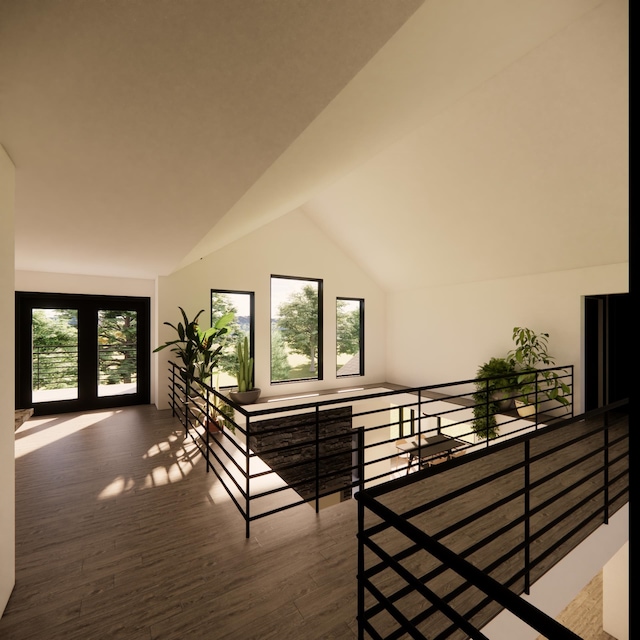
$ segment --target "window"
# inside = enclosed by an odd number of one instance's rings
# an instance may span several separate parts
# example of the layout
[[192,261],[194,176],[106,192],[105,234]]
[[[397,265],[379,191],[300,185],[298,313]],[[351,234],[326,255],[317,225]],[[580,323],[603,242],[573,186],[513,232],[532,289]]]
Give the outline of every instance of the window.
[[211,289],[211,325],[213,326],[218,319],[230,312],[235,314],[234,320],[227,326],[228,332],[219,338],[222,349],[219,355],[217,379],[211,381],[211,386],[226,387],[236,386],[237,357],[236,352],[238,341],[248,337],[250,353],[254,357],[254,292],[221,290]]
[[336,377],[364,376],[364,300],[355,298],[340,298],[336,299]]
[[317,279],[299,278],[284,276],[271,276],[271,383],[290,381],[315,380],[322,380],[322,281]]

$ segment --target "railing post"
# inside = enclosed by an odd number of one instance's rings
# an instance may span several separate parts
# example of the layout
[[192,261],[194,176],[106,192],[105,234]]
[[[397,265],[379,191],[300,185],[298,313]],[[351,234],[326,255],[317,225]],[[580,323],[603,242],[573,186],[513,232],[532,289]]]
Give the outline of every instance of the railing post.
[[358,542],[357,555],[357,610],[358,632],[358,640],[364,640],[364,628],[365,598],[364,577],[365,567],[364,544],[364,504],[362,499],[358,499],[358,529],[357,538]]
[[571,393],[571,417],[574,417],[574,366],[572,365],[570,366],[571,376],[571,387],[570,385]]
[[316,404],[315,413],[315,509],[316,513],[319,513],[319,495],[320,489],[319,476],[320,472],[319,447],[319,408]]
[[604,524],[608,524],[609,520],[609,440],[609,413],[608,411],[604,413],[603,419],[604,425],[603,424],[604,438],[604,476],[603,480],[604,484]]
[[365,447],[364,426],[362,426],[357,429],[357,456],[358,478],[358,486],[360,492],[365,489],[365,462],[364,458],[365,454]]
[[489,380],[487,379],[484,384],[485,384],[485,423],[486,429],[485,433],[486,441],[486,447],[490,446],[489,445],[489,428],[490,420],[489,415],[490,397]]
[[245,419],[246,429],[246,447],[245,445],[246,457],[245,466],[246,480],[245,485],[246,497],[245,528],[246,526],[245,536],[248,540],[250,536],[250,498],[251,500],[250,491],[251,490],[250,483],[250,417],[247,415]]
[[210,410],[209,389],[207,384],[205,392],[205,416],[204,420],[205,424],[205,446],[206,452],[205,456],[206,462],[206,472],[209,473],[210,469],[210,432],[209,428],[210,414]]
[[534,374],[534,397],[535,419],[535,430],[537,430],[539,425],[538,404],[538,373],[537,370]]
[[524,591],[528,596],[530,592],[530,499],[530,439],[524,442],[524,533]]
[[176,413],[175,414],[176,398],[176,391],[175,368],[175,364],[170,363],[172,372],[172,385],[171,389],[172,391],[171,395],[172,405],[172,417],[175,417]]
[[185,435],[189,435],[189,397],[190,385],[188,379],[188,373],[185,377],[185,386],[184,391],[185,395],[184,400],[184,408],[185,430]]

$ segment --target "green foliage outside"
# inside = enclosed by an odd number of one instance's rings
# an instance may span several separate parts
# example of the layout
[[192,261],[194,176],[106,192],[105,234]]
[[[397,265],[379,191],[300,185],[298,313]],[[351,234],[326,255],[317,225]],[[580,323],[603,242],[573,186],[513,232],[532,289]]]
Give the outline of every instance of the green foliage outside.
[[352,356],[359,352],[360,348],[360,304],[356,301],[357,307],[353,308],[354,301],[347,301],[340,299],[337,302],[336,328],[337,360],[337,370],[339,371],[342,366],[339,359],[343,355],[348,355]]
[[[78,385],[78,326],[77,309],[34,309],[32,315],[33,375],[32,389],[38,390],[72,388]],[[119,384],[135,382],[137,367],[137,315],[135,311],[103,310],[98,313],[98,348],[99,384]]]
[[137,315],[136,311],[101,310],[98,317],[99,371],[99,383],[110,385],[135,382],[137,374]]
[[77,310],[54,310],[34,309],[32,315],[33,375],[32,386],[33,390],[72,388],[77,386],[78,378],[77,355],[78,336],[77,325]]
[[217,340],[221,349],[218,355],[217,362],[217,367],[218,371],[223,372],[235,380],[237,364],[236,344],[248,334],[249,328],[243,328],[240,323],[237,309],[234,305],[231,296],[227,294],[216,292],[212,292],[212,323],[214,324],[219,319],[231,313],[233,314],[233,320],[226,325],[227,332],[219,336]]
[[286,348],[281,335],[277,327],[272,327],[271,340],[271,377],[272,381],[282,381],[292,379],[291,374],[291,368],[289,364]]
[[[282,303],[278,309],[279,317],[276,324],[281,337],[290,353],[302,355],[309,359],[303,371],[307,374],[299,377],[315,377],[317,370],[318,346],[318,292],[312,285],[305,285],[301,291],[292,294],[287,302]],[[276,379],[273,375],[273,361],[272,364],[272,380]]]

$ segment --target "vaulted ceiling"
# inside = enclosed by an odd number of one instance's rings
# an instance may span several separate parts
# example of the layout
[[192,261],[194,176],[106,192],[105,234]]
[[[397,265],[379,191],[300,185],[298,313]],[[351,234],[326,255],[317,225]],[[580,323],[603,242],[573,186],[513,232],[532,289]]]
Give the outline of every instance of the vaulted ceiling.
[[16,166],[16,269],[148,278],[167,274],[299,207],[387,289],[443,284],[625,261],[627,257],[628,21],[626,0],[264,0],[116,0],[111,2],[2,0],[0,4],[0,141]]

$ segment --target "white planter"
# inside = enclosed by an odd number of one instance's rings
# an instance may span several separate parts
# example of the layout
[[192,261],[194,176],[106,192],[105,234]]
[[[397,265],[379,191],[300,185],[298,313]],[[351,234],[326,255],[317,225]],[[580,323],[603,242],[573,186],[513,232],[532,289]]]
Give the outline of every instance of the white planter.
[[520,417],[528,417],[536,415],[536,408],[535,404],[526,404],[521,400],[516,399],[515,403],[517,411]]

